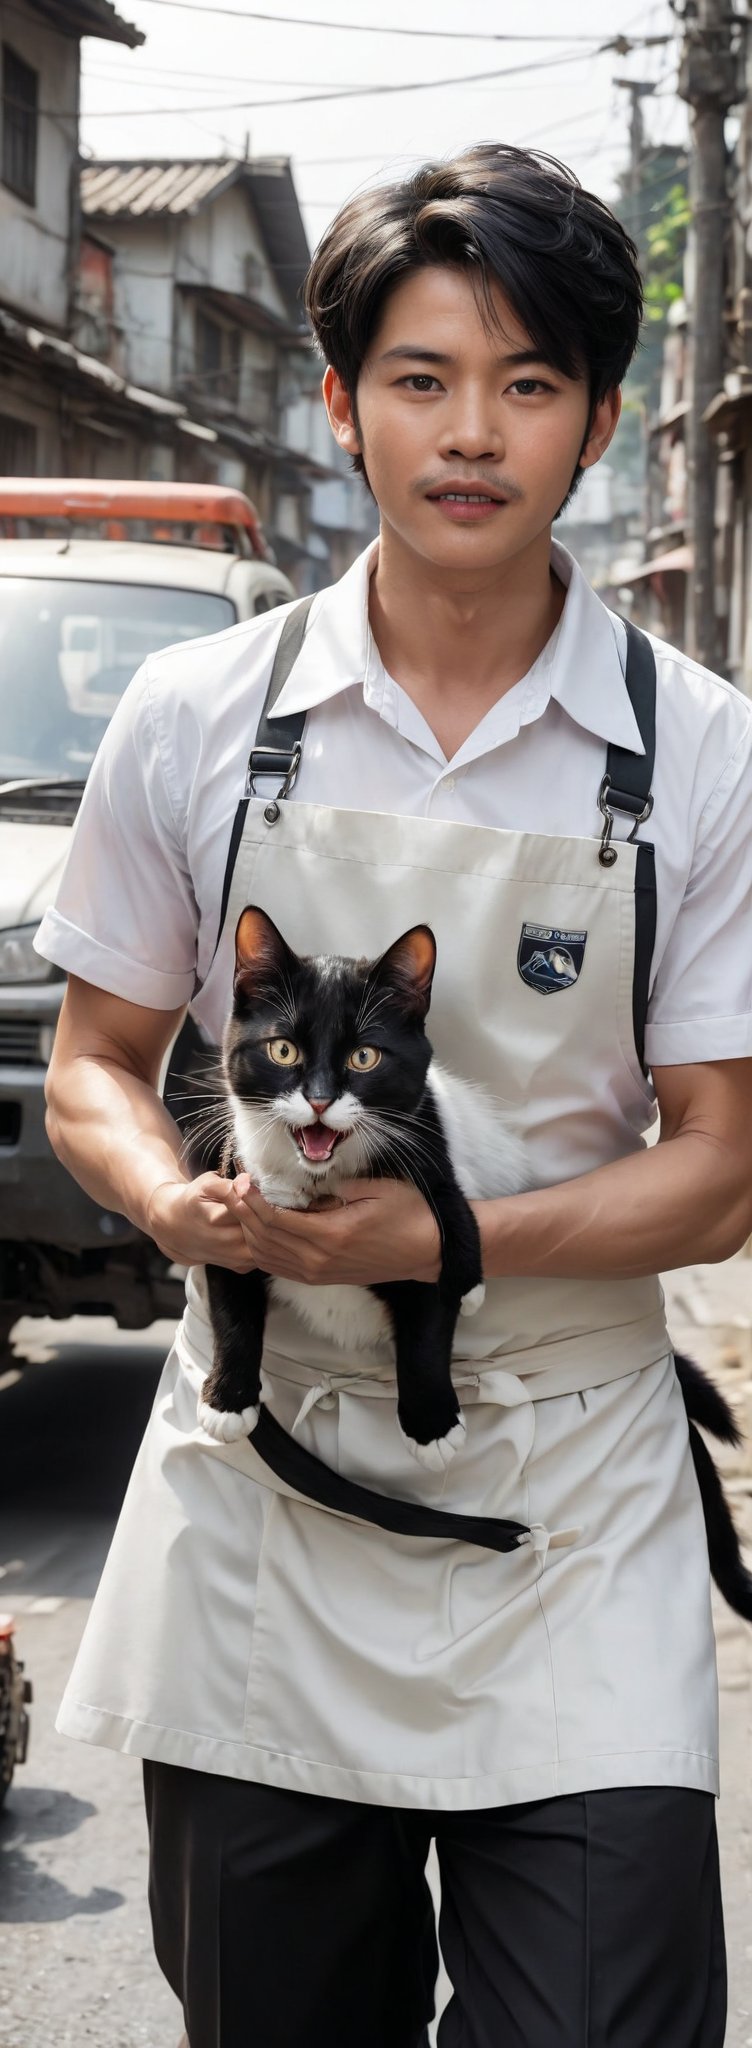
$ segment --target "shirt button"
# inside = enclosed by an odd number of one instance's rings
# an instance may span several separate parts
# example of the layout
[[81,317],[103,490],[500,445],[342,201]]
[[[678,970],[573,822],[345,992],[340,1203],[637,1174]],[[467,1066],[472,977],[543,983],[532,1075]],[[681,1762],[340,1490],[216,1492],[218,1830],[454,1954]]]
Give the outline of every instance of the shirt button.
[[451,794],[455,788],[455,777],[450,775],[444,779],[443,787],[446,792]]

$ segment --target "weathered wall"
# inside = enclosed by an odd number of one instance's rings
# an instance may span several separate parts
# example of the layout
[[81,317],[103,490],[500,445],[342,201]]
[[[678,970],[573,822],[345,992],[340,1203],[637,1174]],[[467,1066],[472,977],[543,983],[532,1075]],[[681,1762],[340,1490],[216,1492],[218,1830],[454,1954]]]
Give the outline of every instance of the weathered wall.
[[113,281],[115,323],[120,332],[124,373],[131,384],[172,397],[173,301],[178,222],[170,217],[152,220],[107,222],[106,237],[114,246]]
[[34,207],[0,184],[0,238],[2,245],[0,297],[5,305],[29,319],[64,331],[68,315],[70,210],[77,176],[79,40],[58,33],[21,0],[13,0],[12,8],[0,0],[0,40],[38,73],[38,103],[40,110],[55,106],[59,111],[53,118],[41,110],[38,121],[37,175]]
[[[138,220],[108,220],[104,232],[115,248],[114,274],[115,320],[120,330],[129,381],[174,396],[174,385],[195,372],[195,326],[198,286],[253,298],[279,317],[286,318],[285,308],[273,276],[246,191],[234,186],[195,215],[164,216]],[[246,330],[242,336],[241,411],[254,422],[266,424],[274,413],[274,387],[279,345],[275,337]]]

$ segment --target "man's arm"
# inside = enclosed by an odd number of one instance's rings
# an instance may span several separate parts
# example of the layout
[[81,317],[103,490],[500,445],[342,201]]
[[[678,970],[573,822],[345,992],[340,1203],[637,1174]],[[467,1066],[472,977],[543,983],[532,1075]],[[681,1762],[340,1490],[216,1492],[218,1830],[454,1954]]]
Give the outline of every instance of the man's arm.
[[558,1277],[645,1276],[698,1262],[713,1262],[732,1256],[752,1232],[752,1060],[741,1059],[656,1069],[653,1076],[661,1117],[661,1135],[656,1146],[550,1188],[502,1200],[474,1205],[481,1229],[485,1271],[491,1276]]
[[[650,1275],[692,1263],[724,1259],[740,1248],[752,1231],[752,1059],[660,1068],[653,1073],[661,1114],[661,1139],[656,1146],[546,1189],[472,1204],[480,1226],[485,1271],[488,1276],[571,1278]],[[352,1182],[342,1191],[347,1206],[321,1214],[275,1211],[242,1176],[231,1189],[230,1200],[242,1222],[248,1252],[265,1271],[318,1284],[438,1278],[439,1231],[423,1197],[411,1186],[389,1182]]]
[[243,1272],[252,1266],[239,1225],[227,1207],[228,1183],[212,1172],[192,1179],[182,1157],[182,1136],[156,1091],[163,1057],[186,1011],[155,1010],[130,1003],[71,975],[63,1004],[46,1085],[48,1134],[56,1155],[95,1201],[122,1214],[152,1237],[166,1254],[184,1265],[209,1261]]

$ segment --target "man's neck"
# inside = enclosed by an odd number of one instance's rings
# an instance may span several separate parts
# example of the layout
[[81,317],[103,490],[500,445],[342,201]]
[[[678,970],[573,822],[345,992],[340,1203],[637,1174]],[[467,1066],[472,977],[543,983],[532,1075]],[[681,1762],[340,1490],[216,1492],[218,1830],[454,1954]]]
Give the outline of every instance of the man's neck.
[[528,672],[549,640],[562,614],[566,593],[550,567],[550,533],[541,534],[529,550],[490,572],[448,574],[410,551],[388,527],[381,534],[377,566],[370,583],[369,613],[372,632],[385,668],[413,700],[450,759],[491,707]]

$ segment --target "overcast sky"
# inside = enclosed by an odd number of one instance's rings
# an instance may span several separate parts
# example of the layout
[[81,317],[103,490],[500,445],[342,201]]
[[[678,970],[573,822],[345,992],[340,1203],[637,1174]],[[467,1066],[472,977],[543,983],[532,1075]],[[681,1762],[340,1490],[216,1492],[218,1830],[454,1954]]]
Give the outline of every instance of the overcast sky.
[[[566,37],[561,35],[562,0],[527,0],[524,6],[481,0],[359,0],[357,20],[423,31],[417,36],[351,31],[352,0],[258,0],[272,20],[252,20],[237,0],[221,0],[227,12],[164,0],[117,0],[120,14],[146,32],[146,44],[134,51],[89,38],[83,43],[82,144],[86,156],[183,158],[245,153],[290,155],[309,242],[314,247],[337,208],[354,190],[478,140],[499,140],[544,148],[571,166],[584,183],[609,200],[616,196],[616,178],[628,159],[629,95],[612,82],[618,77],[650,80],[657,92],[643,103],[647,143],[686,140],[686,107],[676,97],[678,45],[668,0],[634,8],[629,0],[569,0]],[[612,52],[597,55],[597,45],[620,33],[672,37],[664,47],[638,48],[625,59]],[[277,99],[338,92],[350,86],[367,89],[353,98],[273,106]],[[447,80],[436,88],[376,94],[374,87]],[[485,82],[461,82],[466,73],[511,73]],[[285,13],[303,18],[303,27],[281,21]],[[308,27],[320,18],[342,27]],[[452,31],[446,41],[426,31]],[[501,34],[513,41],[479,40]],[[517,39],[523,22],[528,40]]]

